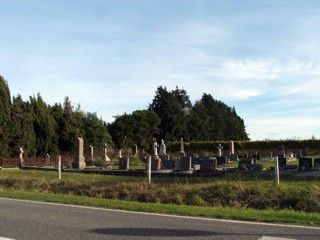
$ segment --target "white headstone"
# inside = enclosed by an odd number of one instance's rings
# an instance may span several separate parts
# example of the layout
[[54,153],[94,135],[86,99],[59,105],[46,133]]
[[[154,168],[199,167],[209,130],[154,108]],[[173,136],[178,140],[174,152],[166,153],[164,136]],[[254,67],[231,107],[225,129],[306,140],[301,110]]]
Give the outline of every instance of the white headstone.
[[158,146],[156,141],[154,138],[153,147],[153,154],[154,156],[158,156],[157,149]]

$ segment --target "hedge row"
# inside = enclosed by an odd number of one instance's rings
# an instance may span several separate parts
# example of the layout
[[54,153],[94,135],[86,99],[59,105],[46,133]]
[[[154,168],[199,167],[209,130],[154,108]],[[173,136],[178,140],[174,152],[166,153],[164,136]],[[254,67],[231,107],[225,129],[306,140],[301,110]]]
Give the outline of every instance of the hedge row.
[[[256,150],[259,152],[273,152],[277,151],[279,145],[283,145],[286,151],[292,151],[295,149],[300,149],[306,154],[313,154],[320,153],[320,140],[313,139],[309,140],[276,140],[254,141],[234,141],[234,147],[236,152],[248,152],[252,150]],[[218,145],[221,144],[224,150],[229,150],[230,141],[208,141],[204,142],[184,142],[184,150],[189,153],[210,152],[216,153]],[[181,144],[180,142],[173,142],[167,144],[167,150],[173,153],[179,152]]]

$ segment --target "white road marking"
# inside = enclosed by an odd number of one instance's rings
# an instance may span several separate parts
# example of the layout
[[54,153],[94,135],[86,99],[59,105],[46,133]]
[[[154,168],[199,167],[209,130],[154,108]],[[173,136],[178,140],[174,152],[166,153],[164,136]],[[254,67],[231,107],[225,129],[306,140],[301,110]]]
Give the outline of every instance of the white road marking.
[[7,238],[0,237],[0,240],[13,240],[15,239]]
[[320,227],[301,225],[286,224],[272,223],[257,222],[245,221],[236,220],[218,219],[214,218],[196,217],[185,216],[175,215],[157,213],[153,213],[141,212],[124,210],[114,209],[103,208],[87,206],[68,204],[56,203],[46,202],[27,200],[18,199],[6,198],[0,198],[0,200],[8,200],[24,202],[36,203],[59,206],[68,207],[79,208],[97,210],[101,211],[118,212],[135,214],[146,215],[158,216],[167,217],[178,218],[196,220],[211,221],[220,222],[235,223],[253,225],[273,226],[278,227],[298,228],[309,229],[320,230]]
[[278,238],[272,237],[264,236],[258,239],[259,240],[294,240],[296,239],[282,238]]

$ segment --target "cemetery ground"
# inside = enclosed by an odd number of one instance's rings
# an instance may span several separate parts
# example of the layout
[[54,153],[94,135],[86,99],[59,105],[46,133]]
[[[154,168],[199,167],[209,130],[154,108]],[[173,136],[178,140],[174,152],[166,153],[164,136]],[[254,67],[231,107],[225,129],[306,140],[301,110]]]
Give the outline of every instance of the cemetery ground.
[[246,174],[232,173],[214,177],[197,177],[191,176],[169,177],[164,176],[151,178],[153,183],[149,184],[147,178],[143,176],[123,176],[88,174],[63,172],[61,181],[58,177],[57,172],[39,171],[34,170],[24,171],[14,168],[3,168],[0,173],[0,197],[26,199],[40,201],[85,205],[134,211],[150,212],[231,219],[308,224],[315,224],[320,225],[320,183],[318,177],[306,177],[280,176],[280,184],[276,186],[273,174]]

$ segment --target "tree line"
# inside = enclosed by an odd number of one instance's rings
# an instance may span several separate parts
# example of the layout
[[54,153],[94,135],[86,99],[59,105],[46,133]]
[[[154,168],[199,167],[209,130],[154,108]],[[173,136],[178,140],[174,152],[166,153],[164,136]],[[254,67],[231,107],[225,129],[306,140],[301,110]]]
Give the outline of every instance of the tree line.
[[17,156],[21,145],[27,156],[43,156],[48,153],[55,154],[74,150],[76,138],[81,137],[85,140],[85,147],[91,145],[97,148],[102,148],[105,144],[119,148],[131,147],[136,144],[141,148],[148,149],[153,138],[164,139],[168,142],[179,141],[182,136],[186,141],[249,140],[245,128],[244,121],[237,115],[236,111],[220,101],[215,100],[210,94],[204,94],[193,106],[186,91],[177,87],[171,91],[162,86],[158,87],[148,109],[135,111],[130,114],[116,115],[114,122],[108,124],[95,113],[85,112],[78,106],[72,105],[70,99],[66,97],[63,104],[57,102],[52,106],[46,103],[39,94],[32,96],[25,102],[20,95],[11,97],[7,81],[0,75],[0,156]]

